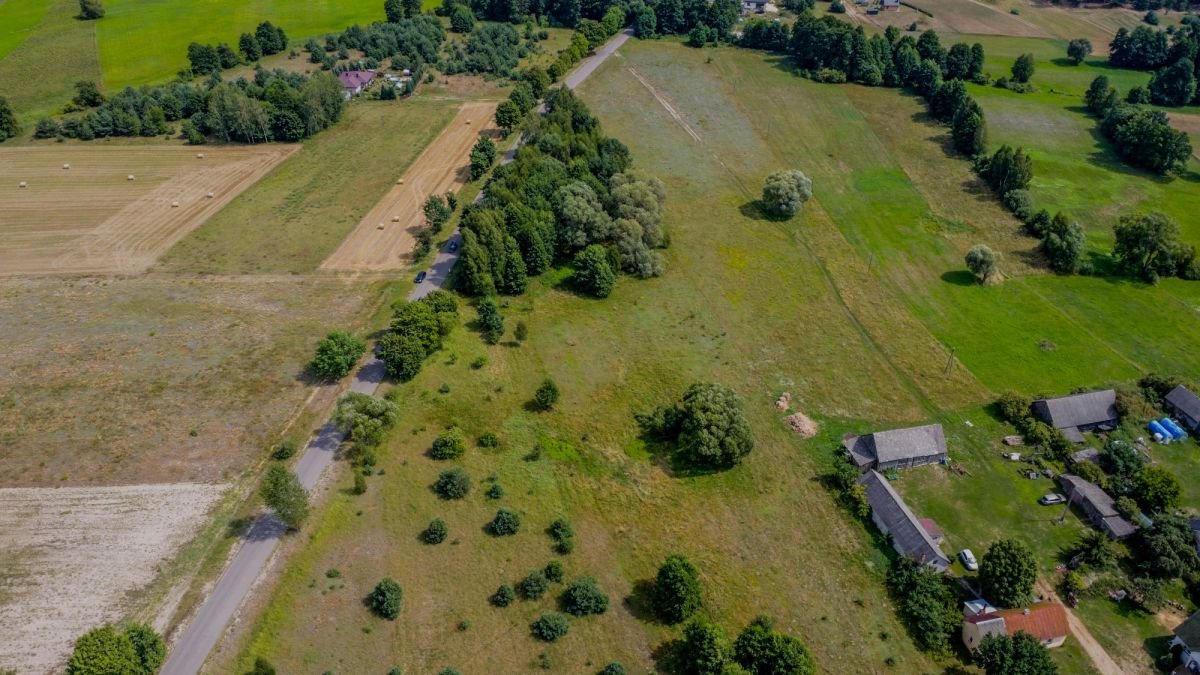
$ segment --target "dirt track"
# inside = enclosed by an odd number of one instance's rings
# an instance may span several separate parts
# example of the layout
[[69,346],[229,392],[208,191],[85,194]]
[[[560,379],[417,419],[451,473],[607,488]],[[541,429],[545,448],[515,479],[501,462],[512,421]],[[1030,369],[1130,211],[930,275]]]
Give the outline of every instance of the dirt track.
[[11,148],[0,151],[0,275],[95,274],[129,274],[144,271],[167,249],[301,147],[282,145],[229,148],[192,148],[180,146],[141,146],[83,145]]
[[94,488],[17,488],[0,490],[0,636],[0,664],[26,675],[61,672],[76,637],[97,625],[122,619],[128,594],[153,581],[159,565],[167,560],[201,528],[224,487],[218,485],[176,484]]
[[492,118],[497,104],[486,102],[473,102],[464,104],[450,124],[415,161],[397,185],[369,212],[350,234],[322,264],[320,269],[346,271],[393,270],[403,268],[415,243],[415,233],[423,224],[422,205],[429,195],[459,190],[469,177],[469,152],[481,132],[493,129]]

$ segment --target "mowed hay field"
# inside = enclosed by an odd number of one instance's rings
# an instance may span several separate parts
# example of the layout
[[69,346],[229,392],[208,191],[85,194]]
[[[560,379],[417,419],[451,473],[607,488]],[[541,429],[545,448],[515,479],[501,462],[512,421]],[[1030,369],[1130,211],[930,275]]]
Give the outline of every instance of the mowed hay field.
[[95,626],[125,619],[131,594],[151,583],[164,563],[202,528],[224,488],[220,485],[178,484],[88,488],[0,488],[0,629],[6,637],[0,641],[0,662],[19,673],[62,672],[77,637]]
[[0,275],[75,274],[134,274],[150,268],[161,254],[299,148],[287,145],[249,147],[207,148],[199,154],[194,148],[174,146],[59,145],[0,149],[0,235]]
[[153,482],[209,482],[234,478],[271,444],[312,392],[303,372],[318,340],[335,328],[360,331],[381,290],[379,284],[353,283],[330,277],[206,277],[152,275],[127,279],[0,279],[0,415],[0,486],[96,485]]
[[396,102],[363,101],[347,107],[343,121],[303,143],[300,151],[167,252],[157,269],[172,272],[270,273],[274,272],[303,273],[314,271],[394,186],[396,182],[454,116],[462,101],[416,97]]
[[377,271],[401,269],[411,262],[410,255],[416,242],[416,231],[424,225],[423,204],[429,196],[459,191],[470,178],[470,150],[481,135],[499,136],[492,119],[497,104],[490,102],[470,102],[464,104],[443,131],[425,149],[397,182],[363,218],[338,247],[319,267],[323,270],[359,271]]

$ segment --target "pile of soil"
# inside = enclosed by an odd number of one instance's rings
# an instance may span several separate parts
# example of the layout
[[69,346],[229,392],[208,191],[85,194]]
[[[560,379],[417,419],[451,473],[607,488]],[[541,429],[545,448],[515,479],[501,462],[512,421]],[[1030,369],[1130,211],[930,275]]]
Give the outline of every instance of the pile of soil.
[[780,410],[787,410],[790,405],[791,396],[789,392],[784,392],[775,403],[776,408]]
[[816,423],[801,412],[796,412],[785,419],[792,430],[803,438],[812,438],[818,433],[818,426]]

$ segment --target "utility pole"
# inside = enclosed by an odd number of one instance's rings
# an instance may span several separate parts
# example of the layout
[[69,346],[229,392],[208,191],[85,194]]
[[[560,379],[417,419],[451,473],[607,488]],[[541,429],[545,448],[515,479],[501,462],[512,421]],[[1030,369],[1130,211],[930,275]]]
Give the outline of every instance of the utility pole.
[[956,352],[956,348],[952,347],[943,373],[944,377],[948,376],[951,372],[955,358]]
[[1062,513],[1057,520],[1057,524],[1062,524],[1065,520],[1070,509],[1070,506],[1073,501],[1075,492],[1072,484],[1072,488],[1068,492],[1068,496]]

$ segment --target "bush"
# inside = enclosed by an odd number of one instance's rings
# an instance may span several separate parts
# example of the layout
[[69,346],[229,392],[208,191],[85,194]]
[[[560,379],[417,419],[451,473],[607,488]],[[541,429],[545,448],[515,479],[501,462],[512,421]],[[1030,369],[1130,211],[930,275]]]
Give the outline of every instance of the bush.
[[137,651],[129,635],[123,632],[119,632],[111,624],[91,630],[76,640],[73,654],[68,662],[67,671],[68,675],[108,675],[114,673],[142,673],[142,664]]
[[684,672],[699,675],[722,675],[730,673],[731,649],[728,640],[719,627],[702,620],[695,620],[686,626],[677,653]]
[[812,196],[812,181],[801,172],[797,170],[783,170],[770,174],[765,181],[762,194],[762,201],[767,211],[776,217],[789,218],[797,213]]
[[457,427],[453,427],[441,433],[434,441],[430,451],[430,456],[435,459],[442,460],[456,459],[462,456],[466,450],[464,433]]
[[1003,420],[1020,428],[1031,415],[1032,399],[1019,393],[1011,392],[1005,392],[997,401],[997,408],[1000,415]]
[[492,483],[485,495],[490,499],[496,500],[502,498],[504,495],[504,491],[501,485],[497,483]]
[[514,337],[518,342],[522,342],[526,340],[528,336],[528,328],[524,321],[518,321],[514,331]]
[[269,466],[260,489],[260,494],[267,505],[274,510],[277,517],[290,529],[299,529],[309,514],[308,494],[300,483],[295,474],[279,464]]
[[1116,498],[1114,504],[1114,508],[1121,517],[1131,521],[1135,521],[1140,511],[1138,504],[1134,499],[1128,496],[1121,496]]
[[609,603],[609,597],[599,589],[594,578],[590,577],[583,577],[572,582],[562,596],[562,606],[567,613],[577,616],[582,616],[602,614],[607,610]]
[[599,671],[598,675],[626,675],[626,670],[623,665],[617,662],[609,662],[604,668]]
[[291,439],[284,439],[273,447],[271,454],[272,459],[281,461],[289,459],[296,454],[298,447],[295,441]]
[[443,499],[454,500],[465,498],[469,494],[471,487],[471,481],[468,475],[463,469],[456,467],[441,472],[433,485],[434,492]]
[[1034,204],[1032,196],[1026,189],[1017,189],[1010,191],[1004,195],[1002,200],[1005,206],[1020,220],[1024,222],[1030,219],[1034,213]]
[[554,380],[550,378],[546,378],[535,392],[534,401],[538,408],[542,410],[550,410],[557,402],[559,398],[559,390]]
[[522,579],[517,585],[517,590],[523,598],[530,600],[542,598],[549,587],[550,582],[545,574],[544,570],[535,570]]
[[698,569],[685,557],[679,554],[671,554],[665,561],[658,571],[653,589],[652,600],[655,612],[665,623],[672,624],[681,623],[701,607],[701,588]]
[[549,535],[556,543],[556,550],[563,554],[570,553],[573,549],[574,532],[570,522],[561,517],[554,520],[549,527],[547,531]]
[[564,567],[561,561],[555,560],[551,560],[546,566],[543,571],[545,578],[552,582],[558,583],[562,581],[564,577]]
[[520,519],[517,513],[501,507],[497,512],[492,521],[487,524],[487,532],[493,536],[509,536],[514,535],[520,531]]
[[448,535],[448,528],[445,522],[440,519],[436,518],[429,523],[426,529],[422,532],[421,537],[422,541],[427,544],[434,545],[442,543]]
[[734,660],[750,673],[786,673],[790,675],[811,675],[815,670],[815,664],[805,645],[798,639],[775,630],[773,621],[764,616],[757,616],[743,631],[734,642]]
[[355,472],[353,480],[353,486],[352,490],[353,494],[358,495],[366,494],[367,486],[365,476],[360,472]]
[[470,366],[473,369],[478,370],[484,367],[487,362],[487,358],[484,356],[479,356],[471,361]]
[[515,600],[516,594],[512,586],[503,583],[490,598],[490,603],[497,607],[507,607]]
[[480,447],[491,448],[497,447],[501,444],[499,438],[494,432],[486,432],[477,439],[477,442]]
[[563,614],[556,612],[549,612],[542,615],[531,624],[531,631],[535,638],[547,642],[554,642],[566,635],[569,630],[569,622]]
[[368,597],[368,604],[372,611],[384,618],[393,620],[400,614],[403,593],[399,584],[389,577],[385,577],[376,586]]

